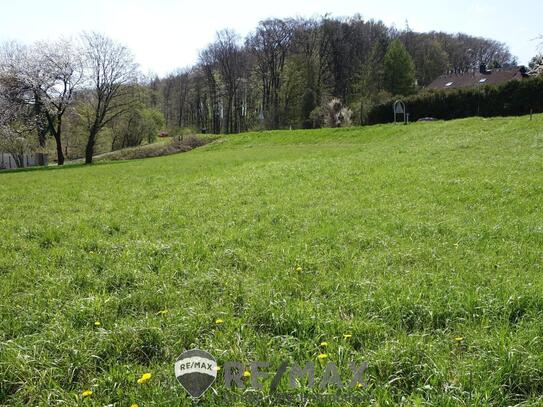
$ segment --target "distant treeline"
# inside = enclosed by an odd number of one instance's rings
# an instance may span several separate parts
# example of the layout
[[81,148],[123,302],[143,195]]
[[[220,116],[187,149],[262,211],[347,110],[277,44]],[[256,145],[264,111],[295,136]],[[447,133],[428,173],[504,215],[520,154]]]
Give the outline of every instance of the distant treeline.
[[[172,136],[202,131],[210,133],[234,133],[258,129],[270,129],[335,127],[389,120],[384,117],[390,99],[399,95],[406,97],[415,95],[438,76],[447,71],[463,72],[483,64],[491,68],[512,66],[517,63],[505,44],[489,39],[437,32],[417,33],[407,27],[401,30],[355,16],[351,18],[275,19],[263,21],[244,40],[231,30],[218,31],[215,41],[202,50],[196,65],[162,78],[146,78],[141,74],[131,50],[100,33],[84,33],[77,38],[24,44],[13,42],[0,43],[0,151],[22,159],[26,155],[36,153],[55,154],[57,163],[84,157],[86,163],[92,163],[95,155],[129,147],[153,143],[159,134]],[[485,105],[476,102],[482,98],[479,93],[463,92],[409,100],[409,108],[415,112],[413,118],[443,109],[453,117],[491,112],[521,111],[528,98],[535,98],[528,85],[512,84],[502,89],[513,92],[509,97],[500,91],[484,90]],[[508,102],[504,99],[518,96],[519,100]],[[541,65],[541,57],[532,63]]]
[[323,123],[327,105],[334,97],[353,111],[352,119],[354,123],[366,122],[369,110],[393,96],[413,94],[445,72],[471,69],[483,63],[490,67],[504,67],[514,65],[516,61],[505,44],[493,40],[461,34],[450,34],[439,32],[417,33],[407,27],[402,30],[387,26],[382,22],[355,17],[339,18],[268,20],[260,22],[254,31],[243,40],[231,30],[220,30],[215,41],[202,51],[197,65],[160,79],[156,78],[149,83],[154,95],[152,102],[154,107],[162,111],[170,128],[193,128],[215,133],[233,133],[252,129],[307,128],[318,127]]

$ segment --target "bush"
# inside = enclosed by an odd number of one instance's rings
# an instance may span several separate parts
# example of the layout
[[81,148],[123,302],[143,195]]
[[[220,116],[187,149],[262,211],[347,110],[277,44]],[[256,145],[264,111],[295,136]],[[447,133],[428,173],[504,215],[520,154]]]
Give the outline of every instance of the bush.
[[145,108],[132,109],[125,117],[120,118],[112,129],[112,134],[113,138],[111,147],[113,151],[129,147],[133,147],[141,145],[144,141],[150,144],[155,141],[160,131],[164,126],[165,120],[163,114],[159,111],[155,109]]
[[330,100],[326,106],[326,123],[328,127],[349,127],[353,124],[351,118],[353,113],[352,110],[347,107],[344,107],[340,100],[336,98]]
[[[424,117],[432,117],[445,120],[475,116],[491,117],[498,116],[513,116],[529,114],[532,109],[534,113],[543,113],[543,76],[521,80],[514,80],[502,85],[494,86],[485,86],[477,88],[461,89],[453,91],[430,91],[403,99],[412,122]],[[367,120],[368,124],[384,123],[393,122],[393,104],[395,99],[391,99],[385,103],[376,106],[369,112]]]
[[325,110],[323,107],[319,106],[312,110],[310,114],[307,128],[322,128],[325,122]]

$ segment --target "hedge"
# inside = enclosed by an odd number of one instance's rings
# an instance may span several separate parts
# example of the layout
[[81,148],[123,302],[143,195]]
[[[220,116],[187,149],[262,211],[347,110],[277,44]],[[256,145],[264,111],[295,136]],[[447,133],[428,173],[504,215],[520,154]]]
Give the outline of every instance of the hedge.
[[[543,113],[543,76],[519,80],[513,80],[505,84],[494,86],[487,85],[476,88],[463,89],[448,91],[429,91],[402,99],[406,104],[407,112],[410,116],[410,121],[415,121],[422,118],[429,117],[446,120],[475,116],[489,117],[498,116],[515,116],[529,114],[532,109],[534,113]],[[392,99],[385,103],[375,106],[368,114],[368,124],[394,122],[393,104],[396,99]]]

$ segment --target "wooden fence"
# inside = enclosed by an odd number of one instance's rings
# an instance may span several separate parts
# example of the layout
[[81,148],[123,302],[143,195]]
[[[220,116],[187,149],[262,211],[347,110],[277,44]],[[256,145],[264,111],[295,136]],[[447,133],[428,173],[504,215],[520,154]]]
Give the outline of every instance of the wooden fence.
[[[23,167],[46,166],[48,165],[48,154],[37,153],[35,154],[26,154],[21,157],[22,159]],[[0,169],[9,169],[18,168],[16,161],[11,154],[5,153],[0,153]]]

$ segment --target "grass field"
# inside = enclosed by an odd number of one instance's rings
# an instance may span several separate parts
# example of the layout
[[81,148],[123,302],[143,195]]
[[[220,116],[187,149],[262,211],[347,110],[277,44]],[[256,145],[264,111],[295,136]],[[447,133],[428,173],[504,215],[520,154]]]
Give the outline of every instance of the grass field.
[[[367,388],[345,389],[379,405],[542,405],[543,396],[543,119],[542,115],[533,118],[468,119],[459,121],[329,130],[254,133],[224,137],[217,142],[184,154],[128,162],[0,174],[0,405],[190,405],[190,400],[174,378],[173,363],[181,351],[195,347],[212,352],[221,366],[225,361],[270,361],[273,373],[283,361],[324,363],[316,357],[324,352],[346,372],[350,361],[368,361]],[[244,392],[224,389],[220,375],[215,385],[199,405],[223,405]],[[147,383],[138,385],[137,380],[146,371],[153,375]],[[298,393],[321,393],[304,387]],[[272,377],[264,385],[265,397]]]

